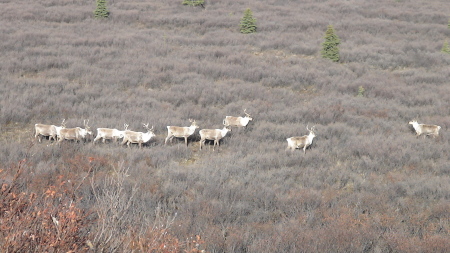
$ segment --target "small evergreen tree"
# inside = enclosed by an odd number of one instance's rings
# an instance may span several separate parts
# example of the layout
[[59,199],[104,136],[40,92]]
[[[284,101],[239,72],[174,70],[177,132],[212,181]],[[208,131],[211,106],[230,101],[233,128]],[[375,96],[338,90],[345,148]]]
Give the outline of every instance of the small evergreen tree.
[[358,95],[356,96],[360,97],[364,97],[365,90],[363,86],[359,86],[358,91]]
[[335,62],[338,62],[340,58],[338,45],[340,44],[340,40],[335,31],[332,25],[329,25],[326,32],[325,36],[325,40],[322,44],[323,50],[322,48],[321,54],[323,58],[326,58],[331,60]]
[[240,32],[246,34],[255,33],[257,28],[256,24],[256,20],[253,16],[252,12],[249,8],[245,10],[243,18],[241,19],[240,26]]
[[204,5],[205,1],[203,0],[183,0],[182,4],[184,5],[193,6],[200,6],[204,8],[205,8]]
[[448,41],[445,41],[441,50],[441,52],[445,53],[450,54],[450,47],[448,43]]
[[106,0],[97,0],[96,3],[97,3],[97,7],[95,11],[94,12],[94,17],[97,18],[108,18],[109,14],[109,10],[108,12],[106,5]]

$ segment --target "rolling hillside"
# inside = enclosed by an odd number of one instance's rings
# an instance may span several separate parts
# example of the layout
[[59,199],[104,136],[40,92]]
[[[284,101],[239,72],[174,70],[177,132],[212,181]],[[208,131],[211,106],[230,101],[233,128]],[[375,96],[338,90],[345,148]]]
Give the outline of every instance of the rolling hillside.
[[[440,51],[444,43],[450,40],[450,6],[446,0],[314,1],[270,0],[228,1],[206,0],[203,8],[182,5],[182,0],[149,1],[139,0],[106,1],[110,16],[105,19],[94,19],[95,0],[0,0],[0,186],[0,252],[7,252],[305,252],[446,252],[450,246],[450,66],[450,55]],[[144,132],[143,123],[154,127],[155,137],[141,149],[110,142],[92,144],[98,128],[125,128]],[[86,119],[94,134],[82,142],[64,141],[59,144],[44,138],[40,143],[34,139],[35,123],[60,125],[64,118],[67,128],[82,127]],[[213,152],[211,141],[199,151],[199,129],[222,129],[224,116],[245,116],[244,109],[254,118],[246,128],[233,128]],[[321,46],[328,25],[332,25],[341,40],[339,63],[321,58]],[[182,138],[165,145],[167,126],[189,126],[192,118],[199,126],[186,147]],[[286,151],[288,137],[308,135],[307,127],[315,126],[317,136],[308,150]],[[409,122],[414,119],[420,123],[441,125],[439,137],[417,137]],[[239,22],[248,7],[257,21],[257,33],[240,34]]]

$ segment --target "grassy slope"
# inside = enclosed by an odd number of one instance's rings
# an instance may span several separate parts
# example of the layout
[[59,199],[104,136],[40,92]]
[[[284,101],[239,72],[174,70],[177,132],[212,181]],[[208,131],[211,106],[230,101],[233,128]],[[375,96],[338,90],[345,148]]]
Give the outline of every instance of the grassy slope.
[[[117,188],[123,187],[122,198],[109,201],[122,203],[124,224],[109,227],[117,242],[131,240],[121,233],[125,227],[141,228],[155,224],[155,210],[161,210],[165,217],[177,216],[171,226],[171,233],[181,239],[200,233],[205,241],[204,247],[210,252],[293,252],[297,251],[388,252],[434,252],[450,247],[448,215],[450,192],[448,151],[450,146],[447,130],[450,125],[450,57],[439,52],[442,45],[450,36],[447,26],[450,9],[446,1],[354,1],[206,1],[206,9],[182,6],[178,0],[160,1],[108,1],[111,17],[107,20],[92,19],[94,3],[82,0],[64,1],[43,0],[31,3],[27,1],[0,1],[1,62],[0,67],[0,121],[2,128],[0,151],[1,169],[11,175],[17,162],[26,157],[33,180],[25,180],[24,190],[40,192],[47,186],[55,183],[57,175],[81,184],[77,193],[84,199],[78,204],[87,210],[103,209],[113,204],[90,191],[95,181],[102,193],[109,177],[114,177],[114,167],[126,167],[128,176]],[[127,122],[133,130],[143,130],[142,122],[155,126],[157,137],[142,150],[128,149],[112,144],[101,145],[65,143],[60,146],[34,143],[32,139],[34,123],[59,124],[64,117],[68,127],[80,126],[87,117],[93,129],[100,127],[120,128]],[[169,146],[163,146],[167,125],[188,125],[190,117],[196,119],[201,128],[220,128],[225,115],[242,115],[245,107],[254,119],[246,130],[234,131],[224,139],[218,153],[207,148],[200,152],[196,141],[185,150],[182,139]],[[337,64],[320,58],[320,45],[328,23],[333,25],[341,39],[341,62]],[[306,134],[306,124],[316,124],[317,136],[314,146],[306,152],[285,153],[286,137]],[[415,138],[408,121],[413,119],[442,126],[442,136],[437,139]],[[258,33],[243,36],[238,30],[239,21],[245,8],[251,8],[258,23]],[[90,159],[96,161],[91,182],[83,181]],[[360,85],[365,89],[365,97],[356,97]],[[90,229],[98,235],[99,225],[93,222]],[[115,248],[113,243],[96,247]],[[122,202],[132,199],[131,207]]]

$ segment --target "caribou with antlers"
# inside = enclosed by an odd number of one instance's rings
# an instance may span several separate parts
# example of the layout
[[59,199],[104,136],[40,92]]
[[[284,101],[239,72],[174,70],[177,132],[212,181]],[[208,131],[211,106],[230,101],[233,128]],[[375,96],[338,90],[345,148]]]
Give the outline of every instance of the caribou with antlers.
[[84,120],[84,129],[79,127],[73,128],[64,128],[60,130],[60,135],[58,141],[58,142],[62,142],[64,140],[75,140],[75,142],[77,142],[81,140],[84,140],[87,134],[92,135],[92,131],[91,131],[89,126],[88,125],[89,119],[88,121]]
[[40,143],[41,141],[41,136],[49,136],[49,140],[54,139],[52,140],[56,141],[58,136],[59,139],[60,132],[62,128],[63,130],[66,126],[65,125],[65,120],[64,118],[60,126],[51,125],[39,124],[35,124],[35,140],[37,137]]
[[186,146],[188,145],[187,140],[188,137],[192,135],[199,126],[197,125],[195,120],[189,119],[190,123],[191,121],[191,126],[189,127],[168,126],[167,125],[168,133],[168,134],[165,140],[165,145],[170,140],[171,143],[174,137],[180,138],[184,138]]
[[201,135],[200,146],[200,150],[202,149],[202,145],[204,145],[205,141],[208,140],[212,140],[214,141],[213,148],[213,152],[214,150],[216,143],[219,148],[219,143],[221,139],[225,137],[228,132],[232,130],[228,127],[226,126],[225,125],[223,129],[203,129],[199,131],[200,137]]
[[61,124],[61,126],[55,126],[56,132],[57,134],[57,138],[61,137],[60,136],[61,129],[62,129],[66,128],[65,121],[65,120],[64,118]]
[[124,136],[125,131],[129,130],[128,129],[128,124],[124,124],[124,129],[125,130],[121,131],[117,129],[103,128],[97,128],[97,135],[93,141],[93,144],[95,144],[97,140],[102,139],[102,142],[105,143],[105,140],[110,139],[108,140],[112,140],[116,143],[118,139],[123,138]]
[[154,129],[153,125],[151,129],[148,127],[149,123],[143,125],[144,128],[147,129],[147,133],[131,131],[129,130],[125,130],[124,133],[123,140],[121,144],[123,145],[123,144],[127,143],[127,146],[130,147],[130,143],[137,143],[139,146],[139,148],[142,148],[142,144],[145,143],[149,142],[151,138],[155,136],[153,130]]
[[431,135],[434,138],[438,137],[440,128],[442,127],[436,125],[420,124],[416,121],[418,120],[413,120],[408,123],[413,126],[414,130],[416,131],[416,135],[417,137],[421,135],[427,136]]
[[286,139],[288,143],[287,149],[293,150],[303,148],[304,153],[306,153],[306,148],[307,148],[312,144],[314,136],[315,138],[316,136],[314,126],[310,129],[309,129],[307,125],[306,129],[309,131],[309,135],[291,137]]
[[252,119],[250,115],[246,111],[246,109],[244,109],[245,117],[240,117],[228,116],[227,115],[223,121],[223,124],[228,127],[246,127],[248,124]]

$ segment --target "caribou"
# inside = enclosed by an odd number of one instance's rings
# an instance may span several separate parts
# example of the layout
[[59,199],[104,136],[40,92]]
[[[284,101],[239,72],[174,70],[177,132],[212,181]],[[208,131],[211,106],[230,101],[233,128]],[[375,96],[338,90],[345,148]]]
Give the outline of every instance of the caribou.
[[188,137],[192,135],[199,126],[197,125],[195,120],[189,119],[190,123],[191,121],[191,126],[189,127],[168,126],[167,125],[168,133],[168,134],[165,140],[165,145],[170,140],[171,144],[174,137],[180,138],[184,138],[186,146],[188,145],[187,140]]
[[93,141],[93,144],[95,144],[97,140],[102,139],[102,142],[105,143],[105,140],[112,140],[116,143],[118,139],[123,138],[124,136],[125,131],[129,130],[128,129],[128,124],[124,124],[124,129],[125,130],[121,131],[117,129],[103,128],[97,128],[97,135]]
[[421,135],[428,136],[430,135],[434,137],[432,138],[438,137],[440,128],[442,127],[436,125],[420,124],[416,121],[418,120],[413,120],[408,123],[411,125],[412,125],[416,133],[416,135],[417,137]]
[[310,129],[309,129],[307,125],[306,129],[310,132],[309,133],[308,135],[301,136],[297,136],[291,137],[286,139],[288,143],[288,145],[286,149],[291,149],[289,150],[293,151],[296,149],[304,148],[303,149],[304,153],[306,153],[306,148],[307,148],[312,144],[314,136],[315,137],[316,136],[314,126]]
[[245,117],[240,117],[228,116],[227,115],[223,121],[223,124],[228,127],[243,127],[245,128],[252,119],[250,115],[246,111],[246,109],[244,109]]
[[213,152],[216,144],[216,142],[218,147],[220,146],[219,143],[221,139],[225,137],[228,132],[232,130],[228,127],[226,126],[225,125],[223,129],[203,129],[199,131],[200,137],[201,135],[200,146],[200,150],[202,149],[202,145],[204,145],[205,141],[208,140],[212,140],[214,141],[213,148]]
[[59,137],[61,129],[63,129],[66,127],[65,124],[65,120],[64,118],[60,126],[51,125],[39,124],[35,124],[35,140],[37,137],[40,143],[41,141],[41,136],[49,136],[49,140],[53,139],[55,142],[57,139],[57,137]]
[[59,138],[61,130],[62,129],[66,128],[65,121],[65,120],[64,118],[61,124],[61,126],[55,126],[57,137],[58,138]]
[[123,136],[123,140],[121,144],[123,145],[126,143],[128,147],[130,147],[130,143],[137,143],[139,146],[139,148],[142,148],[142,144],[145,143],[149,142],[151,138],[155,136],[155,135],[153,131],[153,125],[151,129],[147,126],[150,124],[146,123],[148,124],[143,124],[144,128],[147,129],[147,133],[131,131],[129,130],[125,130]]
[[84,140],[87,134],[92,135],[92,131],[91,131],[89,126],[88,125],[88,121],[84,120],[84,129],[79,127],[73,128],[65,128],[60,130],[60,135],[58,141],[58,142],[62,142],[64,140],[75,140],[75,142],[77,142],[83,139]]

